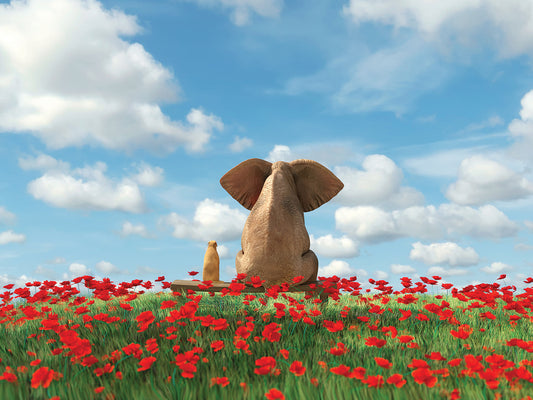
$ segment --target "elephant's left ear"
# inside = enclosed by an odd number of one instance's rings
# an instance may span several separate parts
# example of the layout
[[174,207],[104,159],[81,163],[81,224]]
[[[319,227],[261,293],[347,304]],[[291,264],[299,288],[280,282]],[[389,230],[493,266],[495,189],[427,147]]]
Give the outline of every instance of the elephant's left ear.
[[271,172],[272,163],[259,159],[255,158],[244,161],[226,173],[220,180],[221,186],[236,200],[247,209],[251,210],[255,204],[262,190],[264,182]]
[[301,202],[302,206],[304,212],[312,211],[330,200],[341,191],[344,186],[342,182],[328,169],[317,162],[310,160],[304,160],[302,159],[293,161],[289,163],[291,167],[295,181],[297,193]]

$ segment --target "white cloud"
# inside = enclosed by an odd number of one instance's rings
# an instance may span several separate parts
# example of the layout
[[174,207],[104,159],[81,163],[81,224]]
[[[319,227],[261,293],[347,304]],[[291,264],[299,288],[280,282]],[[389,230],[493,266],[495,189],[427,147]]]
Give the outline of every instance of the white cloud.
[[523,96],[521,103],[520,119],[515,119],[509,124],[508,129],[512,137],[518,139],[516,143],[511,148],[511,153],[515,155],[530,161],[533,160],[533,89]]
[[13,230],[7,230],[9,231],[0,232],[0,245],[4,245],[10,243],[21,243],[25,242],[26,238],[27,237],[23,234],[18,234],[12,231]]
[[217,252],[219,256],[220,259],[227,259],[232,258],[232,254],[230,254],[228,247],[224,245],[218,245],[217,243]]
[[121,272],[116,266],[109,262],[105,261],[101,261],[97,263],[96,262],[95,268],[100,272],[106,276],[108,276],[113,273],[119,273]]
[[339,260],[332,260],[329,264],[323,267],[319,267],[318,276],[322,276],[329,277],[335,275],[339,277],[347,278],[352,276],[356,276],[356,274],[365,276],[368,274],[362,270],[357,270],[349,266],[347,262]]
[[[399,44],[369,52],[366,44],[351,44],[343,47],[343,51],[329,61],[322,70],[306,76],[294,77],[287,82],[282,92],[289,95],[298,95],[308,93],[319,93],[327,95],[334,109],[349,112],[389,111],[399,115],[408,111],[420,96],[440,86],[448,77],[449,73],[445,63],[441,62],[437,52],[420,38],[413,37]],[[420,80],[424,82],[423,86],[419,85]]]
[[475,122],[470,124],[465,128],[459,131],[458,133],[465,133],[482,130],[488,128],[492,128],[496,126],[503,125],[504,121],[501,117],[497,115],[494,115],[483,121],[479,122]]
[[15,222],[16,218],[15,214],[14,214],[10,212],[6,209],[4,207],[0,206],[0,224],[11,224]]
[[237,136],[236,136],[234,141],[229,147],[232,152],[236,153],[244,151],[245,149],[250,147],[253,145],[253,141],[250,139],[245,137],[241,138]]
[[392,273],[395,274],[407,274],[415,272],[416,270],[412,267],[408,265],[392,264],[390,268]]
[[170,225],[173,229],[173,236],[182,239],[189,239],[201,241],[217,240],[215,241],[233,240],[240,237],[247,217],[247,215],[238,210],[230,208],[229,206],[215,202],[209,199],[205,199],[198,205],[192,222],[174,212],[159,219],[159,225]]
[[298,159],[308,159],[317,161],[331,170],[334,170],[328,165],[337,165],[344,162],[362,161],[365,157],[351,150],[354,145],[353,140],[349,142],[337,142],[333,141],[325,142],[318,142],[302,144],[291,147],[284,145],[275,145],[268,155],[265,159],[270,162],[281,161],[289,162]]
[[421,193],[410,187],[402,187],[403,173],[391,159],[383,155],[374,154],[365,158],[362,164],[363,170],[359,170],[347,167],[335,167],[335,174],[344,184],[344,188],[337,196],[340,203],[348,205],[376,205],[388,208],[405,208],[410,206],[421,205],[424,201],[424,197]]
[[341,207],[335,211],[336,228],[356,239],[369,242],[376,242],[392,240],[403,235],[398,231],[398,227],[391,214],[375,207],[365,206],[357,207]]
[[27,187],[28,192],[35,198],[53,206],[70,209],[95,210],[117,210],[135,213],[146,212],[146,206],[142,195],[137,184],[131,178],[125,178],[118,182],[109,179],[104,174],[107,168],[106,163],[98,162],[92,167],[78,168],[70,172],[48,171],[42,176],[30,182]]
[[444,204],[439,207],[439,212],[442,223],[446,228],[448,234],[456,234],[467,235],[478,238],[486,238],[495,239],[513,236],[520,230],[518,224],[508,219],[506,215],[495,207],[491,205],[482,206],[477,209],[471,207],[452,204]]
[[380,270],[376,270],[378,271],[374,271],[373,274],[372,278],[373,278],[376,280],[384,280],[388,279],[389,275],[387,272]]
[[35,157],[28,156],[25,158],[19,158],[18,162],[20,167],[24,170],[56,171],[63,172],[67,172],[70,168],[70,164],[56,159],[48,155],[44,154],[40,154],[39,156]]
[[438,266],[433,266],[428,269],[428,274],[431,275],[437,275],[442,277],[451,276],[455,276],[466,275],[472,272],[466,269],[456,268],[446,268]]
[[485,44],[496,47],[502,57],[509,57],[533,53],[533,3],[516,0],[511,0],[504,2],[497,0],[471,0],[467,1],[457,0],[450,0],[443,2],[430,2],[403,0],[350,0],[350,4],[343,8],[344,13],[357,23],[370,21],[394,26],[396,28],[409,28],[417,31],[419,35],[442,46],[449,45],[453,42],[473,48],[478,48]]
[[127,221],[123,223],[120,233],[121,236],[138,235],[142,237],[147,238],[151,237],[146,228],[143,224],[133,225],[131,222]]
[[[355,66],[351,66],[341,74],[348,77],[331,96],[332,102],[336,108],[353,112],[367,112],[377,110],[390,111],[397,115],[401,115],[408,111],[418,97],[440,86],[442,82],[446,80],[449,74],[444,63],[440,62],[434,51],[421,40],[414,37],[396,46],[381,49],[364,58],[352,61]],[[419,85],[421,81],[425,82],[423,86]]]
[[331,235],[322,236],[315,239],[314,235],[310,234],[310,248],[319,255],[321,256],[333,258],[351,258],[359,255],[358,244],[346,236],[343,236],[339,238],[335,238]]
[[433,206],[415,207],[388,212],[372,206],[342,207],[335,211],[336,228],[343,232],[353,239],[370,243],[376,243],[388,241],[401,237],[414,237],[422,239],[438,239],[448,235],[468,235],[474,237],[489,238],[493,239],[512,236],[518,232],[519,228],[517,224],[509,220],[502,212],[492,205],[486,205],[476,209],[469,207],[452,204],[442,204],[437,209]]
[[455,243],[450,242],[438,243],[433,243],[429,245],[423,245],[420,241],[412,244],[412,249],[410,253],[410,259],[420,261],[427,265],[436,264],[446,264],[452,266],[467,266],[476,265],[479,261],[479,256],[472,247],[462,248]]
[[456,178],[459,171],[459,166],[463,160],[476,154],[483,148],[479,147],[473,147],[471,148],[460,148],[447,150],[443,150],[431,153],[423,152],[423,155],[407,158],[402,164],[408,172],[423,176],[449,178]]
[[533,245],[529,245],[525,243],[519,243],[514,246],[514,250],[521,251],[528,251],[533,250]]
[[181,0],[185,1],[197,3],[199,6],[211,8],[221,8],[231,10],[231,19],[234,24],[238,26],[242,26],[250,23],[253,14],[257,14],[263,17],[272,18],[278,17],[283,7],[283,0]]
[[500,163],[479,155],[473,156],[462,161],[459,168],[458,180],[449,186],[446,192],[446,197],[457,204],[466,205],[478,205],[500,200],[514,200],[527,197],[533,194],[533,183]]
[[275,145],[273,150],[270,151],[268,156],[265,160],[274,163],[272,162],[281,161],[289,162],[293,160],[294,160],[294,156],[291,150],[288,146],[284,145]]
[[3,62],[0,71],[0,131],[15,133],[30,133],[41,139],[49,148],[58,149],[73,146],[94,145],[116,150],[130,151],[140,148],[161,152],[172,152],[180,145],[192,152],[201,152],[214,131],[223,129],[223,124],[218,117],[193,108],[187,116],[187,124],[172,120],[160,110],[159,103],[177,101],[180,88],[172,73],[158,62],[138,43],[129,43],[121,38],[141,33],[141,29],[134,17],[117,10],[106,10],[98,1],[68,0],[29,0],[0,5],[0,50]]
[[69,267],[68,268],[69,273],[74,277],[78,277],[91,274],[91,271],[86,265],[78,263],[71,263]]
[[505,264],[501,262],[494,262],[489,266],[487,266],[479,269],[482,271],[488,273],[495,274],[499,274],[505,271],[508,271],[513,270],[513,267],[509,265]]
[[158,167],[152,167],[145,162],[141,162],[137,167],[139,172],[131,178],[140,185],[145,186],[152,187],[157,186],[161,184],[164,178],[163,177],[164,172],[162,168]]

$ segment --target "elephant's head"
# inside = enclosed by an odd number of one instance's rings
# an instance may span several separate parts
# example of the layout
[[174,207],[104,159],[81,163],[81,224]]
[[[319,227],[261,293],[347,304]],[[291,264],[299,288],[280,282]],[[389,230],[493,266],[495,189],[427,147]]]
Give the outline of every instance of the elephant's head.
[[[222,187],[236,200],[247,209],[251,210],[262,192],[265,182],[278,170],[285,175],[285,179],[289,185],[294,182],[294,190],[299,199],[304,212],[311,211],[319,207],[335,196],[344,186],[342,182],[328,169],[316,161],[301,159],[290,162],[277,162],[273,164],[264,160],[253,158],[239,164],[224,175],[220,180]],[[286,193],[277,193],[274,188],[273,196],[282,196]]]
[[312,211],[333,198],[345,185],[328,169],[315,161],[299,159],[288,163],[280,161],[273,163],[254,158],[244,161],[226,173],[220,180],[222,187],[243,206],[251,211],[244,228],[241,241],[242,247],[236,258],[236,268],[238,273],[245,273],[249,276],[257,276],[266,281],[265,286],[287,282],[297,276],[304,276],[303,283],[317,279],[318,261],[314,253],[309,248],[309,237],[305,228],[303,212]]

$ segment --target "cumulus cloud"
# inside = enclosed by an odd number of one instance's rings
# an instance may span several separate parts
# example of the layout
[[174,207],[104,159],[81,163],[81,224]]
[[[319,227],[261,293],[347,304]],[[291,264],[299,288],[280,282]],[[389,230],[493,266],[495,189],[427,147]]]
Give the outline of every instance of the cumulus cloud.
[[136,182],[130,178],[124,178],[120,181],[115,181],[103,175],[107,169],[107,164],[98,161],[93,167],[88,166],[64,172],[56,170],[46,171],[44,175],[30,182],[27,187],[28,192],[35,198],[53,206],[70,209],[95,210],[117,210],[135,213],[141,213],[147,211],[143,196]]
[[389,275],[386,271],[378,270],[377,270],[373,272],[372,278],[376,279],[377,280],[384,280],[388,279]]
[[152,187],[157,186],[161,184],[163,180],[163,176],[164,172],[162,168],[158,167],[152,167],[145,162],[141,162],[137,167],[139,172],[131,178],[140,185],[145,186]]
[[493,239],[512,236],[518,232],[519,228],[517,224],[509,220],[506,215],[492,205],[485,205],[477,209],[453,204],[442,204],[437,208],[433,206],[414,207],[388,212],[376,207],[369,206],[347,207],[341,207],[335,211],[336,228],[355,240],[371,243],[376,243],[388,241],[403,237],[413,237],[432,240],[441,238],[447,235],[467,235],[478,238],[489,238]]
[[236,153],[244,151],[245,149],[250,147],[253,145],[253,141],[250,139],[245,137],[241,138],[237,136],[236,136],[234,141],[229,147],[232,152]]
[[11,224],[15,222],[16,218],[15,214],[14,214],[10,212],[5,208],[1,206],[0,207],[0,224]]
[[231,12],[231,19],[234,24],[239,26],[250,24],[253,13],[262,17],[271,18],[278,17],[283,7],[283,0],[180,0],[196,3],[201,7],[214,8],[220,8]]
[[376,207],[364,206],[358,207],[341,207],[335,211],[336,228],[356,239],[368,242],[379,242],[392,240],[401,236],[402,234],[399,230],[391,214],[384,211]]
[[147,238],[151,237],[146,228],[143,224],[133,225],[131,222],[127,221],[123,223],[122,228],[120,232],[120,235],[124,237],[126,236],[133,235],[138,235],[142,237]]
[[0,4],[0,50],[3,62],[0,68],[0,131],[15,133],[30,133],[41,139],[49,148],[59,149],[71,146],[93,145],[116,150],[130,151],[140,148],[161,152],[170,152],[182,145],[189,152],[201,152],[215,130],[224,129],[220,118],[196,108],[191,109],[184,122],[173,120],[162,112],[159,103],[178,101],[180,88],[172,73],[152,57],[141,44],[126,42],[123,37],[136,35],[142,31],[135,18],[117,10],[107,10],[96,0],[29,0]]
[[446,197],[455,203],[463,205],[478,205],[485,204],[492,201],[505,200],[514,200],[527,197],[533,194],[533,183],[528,180],[524,177],[499,163],[483,156],[477,155],[468,158],[462,161],[459,168],[458,179],[456,182],[450,185],[446,192]]
[[25,234],[20,234],[16,233],[11,230],[7,230],[9,231],[0,232],[0,245],[4,245],[10,243],[21,243],[25,242],[26,238]]
[[516,0],[511,0],[504,2],[497,0],[473,1],[447,1],[436,4],[432,2],[420,2],[405,0],[350,0],[349,4],[343,7],[343,12],[356,23],[371,22],[377,22],[399,28],[406,28],[414,30],[427,40],[443,45],[452,42],[472,48],[482,45],[494,46],[502,57],[508,57],[533,53],[533,3]]
[[417,242],[411,245],[413,247],[410,253],[410,258],[413,260],[420,261],[427,265],[436,264],[445,264],[453,267],[458,266],[467,266],[476,265],[479,261],[479,256],[472,247],[462,248],[455,243],[451,242],[437,243],[433,243],[429,245],[424,245],[420,242]]
[[428,269],[428,274],[431,275],[437,275],[442,277],[457,276],[466,275],[472,272],[466,269],[456,268],[446,268],[439,266],[433,266]]
[[352,150],[353,142],[343,142],[329,141],[327,142],[318,142],[302,144],[290,147],[285,145],[275,145],[268,155],[265,159],[270,162],[281,161],[289,162],[298,159],[308,159],[315,160],[333,171],[333,168],[329,165],[337,165],[347,161],[352,162],[365,158]]
[[289,147],[285,145],[275,145],[273,149],[273,150],[270,151],[268,157],[264,160],[271,162],[282,161],[289,162],[294,160],[294,156],[293,153]]
[[469,148],[458,148],[446,150],[442,150],[430,153],[425,152],[419,156],[410,157],[402,163],[406,170],[412,173],[423,176],[443,178],[456,178],[459,171],[459,166],[463,160],[472,156],[481,151],[482,147],[473,147]]
[[318,276],[322,276],[329,277],[335,275],[339,277],[348,278],[352,276],[360,275],[365,276],[367,275],[366,271],[362,270],[357,270],[351,267],[347,262],[340,260],[333,260],[327,265],[323,267],[319,267]]
[[215,202],[209,199],[204,199],[198,206],[192,221],[185,218],[174,212],[159,219],[160,226],[170,226],[173,230],[172,235],[177,238],[204,241],[214,240],[219,241],[233,240],[240,237],[247,217],[247,215],[238,210],[230,208],[229,206]]
[[335,238],[331,235],[322,236],[315,239],[314,235],[310,234],[310,246],[312,250],[321,256],[333,258],[351,258],[359,255],[359,251],[357,243],[345,235],[339,238]]
[[105,276],[109,276],[110,274],[117,273],[121,273],[121,270],[111,263],[107,261],[101,261],[95,264],[95,267],[97,271],[101,272]]
[[523,96],[521,103],[520,119],[515,119],[509,124],[508,129],[511,136],[518,140],[516,143],[511,146],[511,153],[519,157],[530,161],[533,160],[533,89]]
[[18,163],[21,169],[26,170],[52,171],[67,172],[70,168],[70,163],[58,160],[46,154],[41,154],[35,157],[29,156],[19,158]]
[[488,273],[495,274],[499,274],[506,271],[510,271],[513,270],[513,267],[507,264],[500,262],[493,262],[490,266],[486,266],[479,269],[482,271]]
[[339,202],[346,205],[376,205],[387,208],[405,208],[423,204],[424,200],[424,196],[413,188],[400,186],[403,179],[403,174],[400,168],[389,158],[383,155],[375,154],[366,157],[362,164],[363,169],[361,170],[345,167],[335,167],[335,173],[340,180],[344,183],[344,187],[337,197]]
[[519,230],[518,224],[508,219],[508,217],[494,206],[490,205],[481,206],[478,209],[466,206],[461,206],[453,204],[442,204],[438,209],[442,223],[446,228],[447,234],[453,234],[468,235],[477,238],[484,238],[495,239],[514,236]]
[[68,268],[68,270],[72,277],[78,277],[91,274],[91,270],[85,265],[80,263],[71,263]]
[[233,256],[230,252],[227,246],[223,245],[218,245],[217,243],[217,252],[219,256],[220,259],[226,259],[233,258]]
[[395,274],[409,274],[415,272],[415,269],[412,267],[408,265],[394,264],[392,264],[390,268],[392,273]]

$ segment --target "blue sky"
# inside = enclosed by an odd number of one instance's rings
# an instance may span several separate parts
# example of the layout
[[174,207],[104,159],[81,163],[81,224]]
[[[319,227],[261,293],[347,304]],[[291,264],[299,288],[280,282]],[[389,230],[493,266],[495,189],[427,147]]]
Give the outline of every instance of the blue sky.
[[429,2],[352,0],[321,2],[270,0],[174,0],[147,1],[15,0],[0,4],[0,284],[50,280],[62,281],[86,274],[115,281],[189,279],[187,271],[201,271],[207,241],[217,240],[221,259],[221,279],[229,281],[235,276],[234,260],[248,211],[226,193],[218,181],[229,169],[249,158],[290,161],[304,157],[325,164],[346,186],[332,201],[305,215],[312,248],[319,257],[319,276],[357,277],[368,288],[368,278],[385,279],[399,289],[400,278],[438,275],[457,286],[494,281],[502,274],[508,275],[502,283],[524,287],[523,280],[532,275],[533,233],[533,1],[500,0]]

